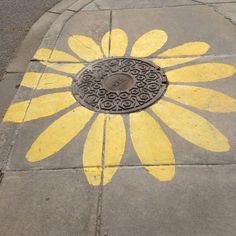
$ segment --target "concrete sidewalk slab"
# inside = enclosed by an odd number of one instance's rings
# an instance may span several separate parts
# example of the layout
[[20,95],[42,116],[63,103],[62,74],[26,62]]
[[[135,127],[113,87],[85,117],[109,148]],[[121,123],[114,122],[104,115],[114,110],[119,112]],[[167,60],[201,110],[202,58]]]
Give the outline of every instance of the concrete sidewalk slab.
[[235,191],[234,193],[236,179],[235,172],[235,167],[220,166],[192,166],[179,166],[177,169],[178,178],[168,183],[158,183],[142,168],[120,168],[113,182],[103,190],[102,227],[102,235],[112,235],[116,236],[121,235],[128,236],[132,235],[139,236],[148,235],[152,236],[161,235],[169,236],[178,235],[191,235],[195,236],[200,235],[219,236],[223,235],[230,236],[234,234],[235,228],[234,223],[236,215],[235,203]]
[[65,171],[51,171],[29,172],[10,172],[5,174],[4,179],[1,185],[0,202],[0,215],[1,221],[0,223],[1,233],[8,236],[13,235],[79,235],[93,235],[95,230],[98,193],[98,189],[96,190],[92,187],[86,184],[84,178],[79,170],[69,170]]
[[[236,37],[235,26],[230,23],[222,16],[213,11],[212,9],[205,6],[183,6],[181,7],[154,9],[146,9],[118,10],[113,11],[112,26],[114,28],[120,28],[128,33],[129,41],[129,47],[126,55],[130,55],[131,47],[138,38],[144,33],[154,29],[164,30],[168,36],[168,40],[158,53],[160,53],[166,50],[180,45],[187,42],[202,41],[208,43],[211,47],[207,54],[210,55],[236,55],[236,47],[234,47],[235,37]],[[185,56],[180,54],[177,56]],[[157,55],[150,55],[154,57]],[[185,20],[190,19],[192,20]]]

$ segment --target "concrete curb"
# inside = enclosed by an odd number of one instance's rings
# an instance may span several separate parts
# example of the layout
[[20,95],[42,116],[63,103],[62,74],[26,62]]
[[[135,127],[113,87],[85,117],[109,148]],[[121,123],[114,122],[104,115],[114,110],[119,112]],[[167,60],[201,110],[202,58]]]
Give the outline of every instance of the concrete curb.
[[50,30],[54,25],[56,21],[61,19],[60,17],[67,11],[71,11],[71,17],[74,13],[79,11],[94,0],[63,0],[57,4],[41,16],[33,25],[18,49],[16,54],[12,61],[7,65],[6,73],[23,73],[26,71],[27,67],[35,52],[39,47],[41,43],[48,34]]
[[54,13],[46,12],[31,28],[29,32],[25,38],[22,42],[15,57],[14,58],[9,64],[6,70],[7,73],[22,73],[26,70],[29,63],[29,62],[34,54],[36,49],[37,49],[45,34],[48,30],[53,22],[57,19],[58,15]]

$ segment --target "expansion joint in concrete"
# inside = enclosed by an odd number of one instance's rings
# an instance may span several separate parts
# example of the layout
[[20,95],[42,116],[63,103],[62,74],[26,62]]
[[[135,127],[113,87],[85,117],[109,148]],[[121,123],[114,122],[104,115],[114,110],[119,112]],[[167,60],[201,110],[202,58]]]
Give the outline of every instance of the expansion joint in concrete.
[[4,175],[4,174],[0,169],[0,183],[1,185]]

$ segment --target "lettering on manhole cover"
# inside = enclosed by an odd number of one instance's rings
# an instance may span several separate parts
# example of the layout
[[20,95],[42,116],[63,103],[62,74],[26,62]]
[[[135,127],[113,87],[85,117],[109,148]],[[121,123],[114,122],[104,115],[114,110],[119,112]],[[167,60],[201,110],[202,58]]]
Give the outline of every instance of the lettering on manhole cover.
[[100,60],[87,66],[77,76],[73,83],[72,90],[77,101],[83,106],[91,110],[98,112],[119,114],[124,113],[129,113],[141,110],[151,105],[160,99],[164,93],[168,85],[167,79],[162,69],[149,62],[133,58],[112,58],[110,59]]

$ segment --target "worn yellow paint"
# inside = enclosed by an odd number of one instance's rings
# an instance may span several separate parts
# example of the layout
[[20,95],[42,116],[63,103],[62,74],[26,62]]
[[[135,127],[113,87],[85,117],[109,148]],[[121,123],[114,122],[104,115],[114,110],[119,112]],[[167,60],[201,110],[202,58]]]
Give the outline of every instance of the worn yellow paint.
[[115,29],[111,31],[111,41],[110,56],[124,56],[127,48],[128,46],[128,39],[127,35],[123,30],[119,29]]
[[110,31],[106,32],[108,33],[105,33],[102,39],[101,44],[103,52],[106,57],[109,57],[109,52],[110,36]]
[[45,48],[41,48],[35,53],[34,58],[35,60],[44,61],[48,61],[51,55],[52,51],[52,49]]
[[158,57],[175,57],[192,56],[199,56],[203,55],[209,50],[210,46],[210,45],[204,42],[189,42],[168,50],[158,55]]
[[43,89],[49,89],[62,88],[71,86],[72,82],[72,78],[67,76],[64,76],[56,74],[48,73],[44,73],[37,87],[38,90]]
[[115,167],[110,168],[106,168],[104,169],[103,178],[103,185],[105,185],[110,182],[117,170],[125,150],[126,136],[125,128],[124,124],[123,119],[120,115],[107,115],[105,134],[105,143],[104,162],[104,166],[117,166]]
[[53,63],[45,62],[41,62],[41,63],[50,68],[55,70],[60,71],[71,74],[77,74],[80,70],[84,68],[84,65],[80,63]]
[[107,116],[106,127],[106,133],[105,138],[106,136],[104,162],[105,166],[115,165],[119,165],[124,152],[126,140],[126,133],[124,124],[122,116],[118,115],[109,115]]
[[127,35],[123,30],[119,29],[115,29],[111,31],[111,41],[110,56],[118,56],[120,57],[125,55],[126,50],[128,46],[128,39]]
[[218,63],[203,63],[205,64],[201,64],[190,66],[184,67],[179,69],[171,70],[173,71],[168,71],[166,74],[170,82],[204,82],[217,80],[229,77],[236,73],[236,69],[234,66],[226,64]]
[[200,109],[205,110],[212,112],[218,112],[222,113],[231,112],[236,112],[236,99],[214,90],[205,88],[192,86],[174,85],[170,85],[168,88],[167,93],[166,91],[165,96],[175,100],[184,104],[192,106]]
[[29,87],[30,88],[35,89],[37,86],[42,76],[42,73],[32,72],[28,72],[26,73],[25,73],[21,83],[21,86]]
[[102,173],[103,171],[101,167],[84,167],[84,172],[89,184],[94,185],[92,186],[97,186],[101,185]]
[[200,57],[185,57],[183,58],[166,58],[162,59],[158,58],[153,60],[154,63],[159,66],[159,67],[164,68],[177,65],[185,63],[198,59]]
[[81,131],[91,118],[94,113],[83,107],[79,107],[73,110],[72,110],[64,115],[58,119],[47,128],[36,140],[31,147],[26,156],[27,160],[30,162],[35,162],[43,160],[48,157],[58,152],[67,144]]
[[54,50],[47,48],[42,48],[38,50],[34,56],[34,59],[42,61],[57,62],[79,62],[79,60],[71,55],[59,50]]
[[[103,170],[103,186],[110,182],[117,170],[124,152],[126,139],[125,128],[122,117],[118,115],[107,115],[106,122],[106,126],[105,124],[105,114],[100,114],[96,119],[89,131],[84,147],[83,160],[83,164],[85,169],[85,173],[89,183],[96,186],[101,184],[101,180],[102,172]],[[104,168],[109,165],[113,165],[116,167]],[[103,142],[104,144],[104,161],[103,158]],[[104,143],[104,136],[106,141]],[[95,168],[88,168],[90,167],[97,167]],[[105,136],[104,134],[104,129],[105,131]]]
[[[96,167],[95,172],[93,171],[85,171],[85,174],[89,183],[96,186],[100,184],[101,182],[101,178],[99,182],[99,176],[101,177],[102,173],[102,162],[104,133],[105,114],[99,114],[98,116],[92,125],[88,133],[85,144],[84,143],[83,160],[83,164],[84,168],[89,167]],[[94,177],[94,174],[97,174],[97,177]]]
[[150,174],[154,176],[159,180],[163,182],[170,181],[175,177],[175,172],[176,174],[175,168],[176,170],[175,165],[166,165],[162,166],[154,166],[146,167],[146,168]]
[[200,147],[213,152],[224,152],[229,151],[230,147],[227,138],[207,120],[193,112],[184,108],[169,102],[161,100],[159,102],[151,107],[152,110],[168,127],[172,129],[179,135],[188,141]]
[[[67,76],[64,76],[56,74],[48,73],[43,73],[45,74],[40,73],[28,72],[30,73],[26,73],[22,82],[21,85],[26,87],[39,90],[44,89],[50,89],[61,88],[71,86],[72,80],[72,78]],[[40,77],[41,75],[41,79]]]
[[102,178],[102,174],[103,176],[103,182],[102,184],[105,185],[109,183],[114,175],[114,174],[117,170],[117,168],[115,167],[111,167],[102,169],[101,167],[85,167],[84,170],[84,172],[86,176],[89,183],[90,184],[94,186],[98,186],[101,185]]
[[165,44],[168,38],[167,34],[164,31],[160,30],[152,30],[142,35],[134,44],[132,48],[131,55],[133,57],[147,57],[153,54]]
[[[138,113],[134,113],[130,114],[130,132],[133,145],[140,160],[143,165],[159,165],[164,164],[166,165],[175,164],[175,160],[174,155],[172,150],[172,146],[168,138],[165,133],[155,119],[151,117],[148,113],[144,112],[140,112]],[[175,169],[168,166],[162,166],[161,172],[155,171],[149,166],[144,166],[149,172],[151,174],[156,178],[162,181],[173,178],[175,173]]]
[[9,122],[20,123],[24,121],[24,118],[28,107],[30,103],[30,100],[26,100],[28,101],[19,102],[11,105],[8,109],[3,119],[3,122]]
[[[106,57],[113,56],[124,56],[128,45],[128,39],[127,35],[123,30],[119,29],[113,29],[111,32],[107,32],[104,36],[102,40],[102,45],[103,51]],[[109,39],[110,41],[110,55],[109,52]]]
[[74,35],[69,38],[68,43],[71,49],[74,52],[81,58],[85,60],[90,62],[91,61],[103,58],[103,55],[100,49],[100,48],[95,41],[91,38],[86,36],[80,35]]
[[79,60],[78,59],[74,57],[69,54],[66,53],[62,51],[57,50],[53,50],[49,61],[52,62],[77,62],[78,64]]
[[29,121],[45,117],[52,115],[70,106],[75,103],[75,100],[71,92],[63,92],[61,93],[54,93],[37,97],[30,100],[25,101],[16,103],[10,106],[4,118],[4,122],[11,122],[20,123],[24,121]]

